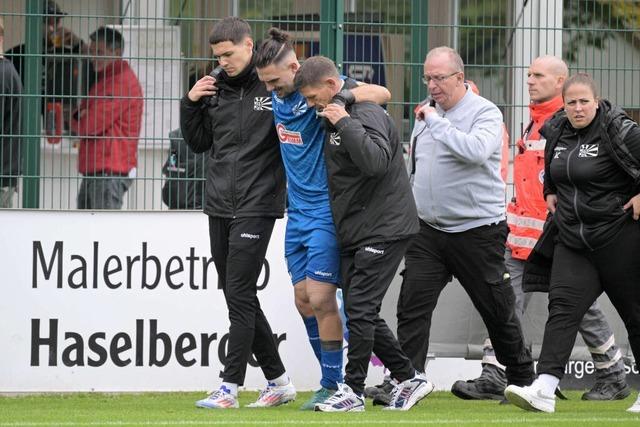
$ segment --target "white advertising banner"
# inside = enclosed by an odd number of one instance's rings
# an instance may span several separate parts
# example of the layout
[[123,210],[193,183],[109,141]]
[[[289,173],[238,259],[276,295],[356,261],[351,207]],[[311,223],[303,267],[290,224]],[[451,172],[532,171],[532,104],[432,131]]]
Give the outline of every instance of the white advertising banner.
[[[217,387],[225,358],[228,328],[227,309],[210,253],[207,216],[196,212],[109,212],[0,210],[0,291],[0,392],[117,391],[204,391]],[[285,220],[278,220],[271,239],[264,268],[258,283],[261,306],[269,320],[287,371],[299,391],[319,388],[320,369],[309,344],[303,324],[294,306],[293,293],[284,258]],[[459,284],[454,282],[445,288],[433,316],[427,373],[439,390],[448,389],[455,380],[476,377],[480,370],[479,362],[459,358],[481,358],[485,332],[482,321]],[[546,295],[535,294],[523,321],[526,337],[537,357],[546,318]],[[603,296],[600,300],[625,359],[631,355],[624,327],[607,299]],[[565,378],[584,379],[589,354],[579,338]],[[395,332],[395,310],[400,282],[399,275],[392,284],[382,306],[381,315]],[[245,388],[258,389],[266,385],[262,373],[252,359],[247,369]],[[372,358],[367,384],[377,384],[382,380],[383,370],[377,358]],[[638,383],[637,371],[628,366],[627,382],[634,385]]]
[[[225,355],[228,327],[227,311],[222,291],[218,289],[216,269],[211,259],[207,217],[200,213],[178,212],[94,212],[0,211],[2,226],[0,230],[2,284],[0,336],[0,392],[63,391],[83,391],[210,390],[217,386]],[[259,281],[261,306],[270,322],[287,370],[299,390],[318,388],[320,369],[310,347],[303,324],[294,306],[293,292],[284,260],[284,220],[277,220],[267,255],[268,269],[264,268]],[[261,388],[266,384],[262,373],[253,360],[247,371],[246,388]]]

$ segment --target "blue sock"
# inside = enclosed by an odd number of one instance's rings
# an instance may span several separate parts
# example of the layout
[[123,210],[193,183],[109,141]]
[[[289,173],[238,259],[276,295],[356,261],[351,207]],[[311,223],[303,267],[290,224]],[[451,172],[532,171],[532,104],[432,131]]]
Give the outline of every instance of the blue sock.
[[343,382],[343,376],[342,372],[343,364],[343,356],[342,341],[321,341],[321,352],[322,358],[321,363],[322,377],[320,382],[322,387],[333,390],[337,389],[337,384]]
[[303,318],[304,324],[306,328],[308,337],[310,343],[314,353],[319,362],[322,360],[320,339],[319,334],[319,330],[316,318],[314,316],[312,317]]

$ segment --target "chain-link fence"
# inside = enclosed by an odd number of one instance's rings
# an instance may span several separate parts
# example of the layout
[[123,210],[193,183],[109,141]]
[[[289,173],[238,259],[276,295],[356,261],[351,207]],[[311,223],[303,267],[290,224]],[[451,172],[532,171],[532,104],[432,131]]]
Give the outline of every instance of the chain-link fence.
[[[100,0],[57,0],[0,0],[0,13],[4,19],[4,52],[18,70],[19,86],[3,60],[2,77],[1,182],[4,205],[19,208],[74,209],[87,205],[93,187],[111,185],[107,194],[124,194],[122,208],[148,210],[176,208],[198,209],[203,198],[203,157],[190,153],[179,138],[179,98],[214,65],[207,35],[215,20],[233,14],[249,20],[258,42],[272,25],[291,32],[299,58],[320,54],[332,57],[345,75],[389,87],[393,97],[386,109],[395,120],[403,141],[408,141],[413,119],[413,107],[427,95],[421,80],[424,57],[428,49],[444,44],[458,49],[465,63],[466,77],[476,83],[482,95],[501,107],[513,143],[528,120],[526,70],[533,57],[544,54],[562,55],[572,71],[588,71],[601,84],[601,95],[624,107],[636,119],[640,114],[640,32],[640,2],[616,0],[467,0],[438,1],[416,0]],[[139,85],[107,80],[100,59],[119,60],[117,33],[123,35],[122,57],[135,75]],[[106,42],[107,53],[89,48],[96,37]],[[118,208],[104,200],[101,207]],[[114,31],[95,32],[105,26]]]

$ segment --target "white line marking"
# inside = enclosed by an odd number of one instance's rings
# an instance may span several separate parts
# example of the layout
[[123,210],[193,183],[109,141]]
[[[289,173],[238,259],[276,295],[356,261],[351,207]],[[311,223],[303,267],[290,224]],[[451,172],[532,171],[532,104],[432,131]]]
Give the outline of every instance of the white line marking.
[[575,418],[568,414],[566,419],[541,415],[537,418],[502,418],[494,420],[482,419],[449,419],[409,420],[393,419],[395,420],[356,419],[357,415],[348,420],[344,418],[332,420],[291,420],[273,419],[260,421],[256,420],[240,420],[236,419],[216,420],[192,420],[156,421],[137,422],[133,421],[111,421],[77,422],[0,422],[1,427],[36,427],[59,426],[120,426],[124,425],[157,426],[166,426],[175,425],[188,426],[211,425],[225,425],[229,424],[240,425],[341,425],[347,423],[351,425],[436,425],[451,424],[456,425],[479,424],[501,424],[510,423],[514,424],[559,423],[572,423],[576,424],[589,422],[608,423],[631,421],[637,418],[633,416],[616,418],[595,417],[587,418]]

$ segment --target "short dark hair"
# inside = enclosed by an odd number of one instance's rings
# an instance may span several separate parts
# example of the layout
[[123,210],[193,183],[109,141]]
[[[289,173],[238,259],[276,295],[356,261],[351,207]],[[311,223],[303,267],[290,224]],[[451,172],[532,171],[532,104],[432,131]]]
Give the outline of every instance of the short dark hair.
[[103,26],[99,28],[89,35],[89,39],[92,41],[99,41],[103,42],[112,50],[124,50],[125,41],[123,35],[117,30],[113,28]]
[[332,60],[323,56],[314,56],[306,60],[295,74],[294,83],[296,90],[309,86],[319,85],[325,78],[329,77],[340,78],[337,68]]
[[257,51],[256,54],[255,64],[257,68],[263,68],[271,64],[280,62],[289,52],[293,51],[293,47],[290,41],[290,34],[275,27],[273,27],[268,30],[268,37],[264,39]]
[[589,87],[592,92],[595,99],[598,99],[598,90],[595,82],[591,76],[587,73],[578,73],[568,78],[564,83],[562,89],[562,93],[563,99],[568,88],[576,84],[581,84]]
[[55,1],[51,0],[45,0],[45,13],[48,15],[57,16],[61,17],[67,15],[67,13],[63,11]]
[[44,0],[44,14],[42,17],[43,22],[46,22],[53,17],[57,25],[67,13],[63,11],[55,1],[51,0]]
[[246,37],[251,37],[252,33],[250,25],[243,19],[236,17],[227,17],[215,23],[209,35],[209,42],[211,45],[227,41],[230,41],[234,44],[238,44]]

